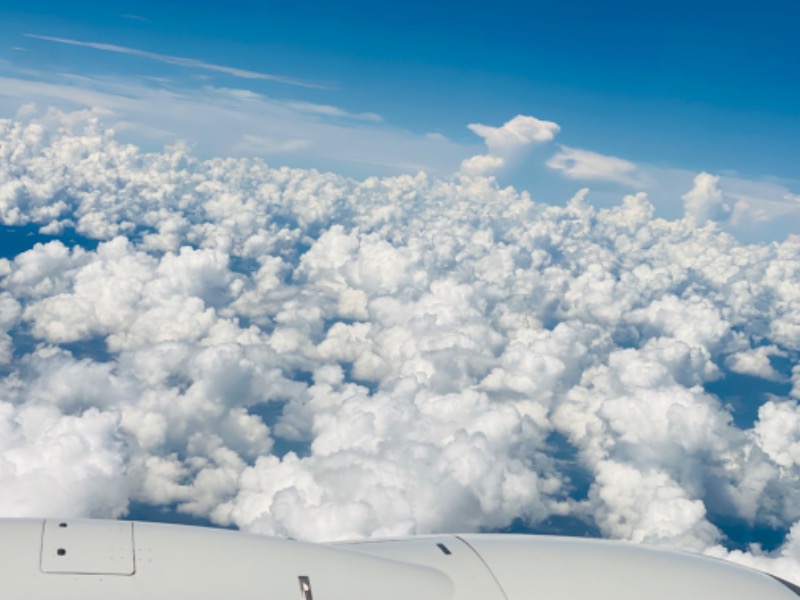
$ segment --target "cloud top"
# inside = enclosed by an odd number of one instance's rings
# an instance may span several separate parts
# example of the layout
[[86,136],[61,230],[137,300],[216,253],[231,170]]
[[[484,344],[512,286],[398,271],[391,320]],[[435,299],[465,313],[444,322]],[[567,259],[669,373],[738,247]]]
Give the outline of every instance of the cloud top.
[[718,186],[720,178],[705,172],[701,172],[695,177],[693,188],[683,195],[686,219],[696,226],[702,226],[711,220],[720,220],[726,214],[730,212],[730,208],[725,204],[722,193]]
[[468,175],[485,175],[495,172],[505,166],[514,159],[530,144],[552,141],[561,128],[554,122],[541,120],[531,116],[518,115],[499,127],[495,127],[479,124],[471,124],[467,127],[477,135],[483,138],[488,150],[487,154],[474,156],[464,160],[461,165],[461,172]]

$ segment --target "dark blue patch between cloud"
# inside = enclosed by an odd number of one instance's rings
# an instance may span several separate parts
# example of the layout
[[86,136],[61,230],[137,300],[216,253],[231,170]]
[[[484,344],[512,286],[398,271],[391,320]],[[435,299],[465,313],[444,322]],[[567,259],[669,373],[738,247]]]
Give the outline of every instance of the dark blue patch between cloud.
[[311,455],[311,446],[310,442],[301,440],[290,440],[274,435],[275,427],[282,417],[283,413],[284,404],[277,402],[269,402],[267,403],[259,403],[248,408],[248,414],[258,416],[270,429],[273,434],[274,444],[272,450],[272,454],[282,459],[287,453],[292,452],[302,458]]
[[66,229],[61,235],[47,235],[39,232],[40,224],[29,224],[22,226],[12,226],[0,225],[0,258],[12,259],[16,256],[33,248],[37,243],[46,244],[53,241],[59,241],[69,248],[79,246],[87,250],[95,250],[99,244],[99,240],[94,240],[80,235],[73,229]]
[[[752,428],[758,418],[758,410],[772,395],[779,396],[787,396],[792,388],[791,383],[770,381],[761,378],[725,370],[722,379],[704,384],[704,388],[706,392],[716,395],[723,404],[730,406],[734,423],[738,428],[745,429]],[[785,375],[786,371],[791,372],[791,361],[785,363],[785,359],[781,359],[781,363],[772,363],[781,375]]]
[[508,527],[496,530],[486,531],[487,533],[537,534],[542,535],[551,535],[598,538],[602,537],[601,532],[594,523],[588,522],[573,516],[552,515],[546,519],[538,523],[531,525],[518,518],[513,520]]
[[77,360],[88,359],[97,362],[111,362],[115,360],[115,356],[108,351],[105,339],[99,337],[90,339],[61,344],[60,347],[70,352]]
[[212,527],[231,529],[238,529],[233,525],[226,527],[212,523],[209,519],[198,517],[179,511],[176,503],[165,505],[156,505],[140,502],[130,502],[125,520],[129,520],[162,523]]
[[558,462],[559,472],[569,477],[571,486],[570,497],[578,501],[586,499],[592,482],[591,473],[579,463],[576,449],[563,434],[553,430],[549,435],[546,441],[550,456]]
[[753,525],[744,520],[734,516],[707,514],[708,520],[722,531],[726,538],[724,545],[730,549],[748,551],[750,544],[760,544],[763,550],[770,552],[779,548],[784,542],[788,531],[769,527],[765,525]]

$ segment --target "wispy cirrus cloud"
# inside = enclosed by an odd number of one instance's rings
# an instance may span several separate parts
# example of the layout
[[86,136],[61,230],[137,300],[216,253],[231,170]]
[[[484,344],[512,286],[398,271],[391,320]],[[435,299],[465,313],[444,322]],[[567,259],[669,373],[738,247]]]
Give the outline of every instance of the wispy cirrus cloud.
[[24,37],[51,42],[140,57],[176,66],[199,69],[221,73],[245,79],[269,81],[307,88],[325,89],[331,87],[317,82],[312,82],[290,77],[255,71],[211,63],[196,59],[156,53],[128,47],[98,42],[89,42],[66,38],[28,33]]

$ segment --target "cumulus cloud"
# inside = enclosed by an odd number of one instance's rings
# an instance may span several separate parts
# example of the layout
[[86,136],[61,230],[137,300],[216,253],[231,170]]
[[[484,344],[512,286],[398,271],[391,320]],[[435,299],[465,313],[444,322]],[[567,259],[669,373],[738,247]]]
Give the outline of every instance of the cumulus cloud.
[[683,196],[685,211],[685,216],[688,221],[696,226],[702,226],[711,220],[717,221],[723,218],[730,210],[723,198],[723,194],[718,186],[719,178],[708,173],[702,172],[694,178],[694,187]]
[[687,498],[686,490],[662,471],[650,470],[644,473],[630,466],[612,461],[599,462],[592,499],[599,505],[595,512],[597,522],[606,534],[616,538],[642,543],[656,544],[667,538],[682,548],[700,552],[719,539],[720,534],[705,518],[705,507],[699,499]]
[[[711,224],[657,218],[645,193],[626,196],[615,206],[596,210],[579,193],[563,207],[545,205],[482,176],[438,179],[423,174],[355,180],[312,170],[269,167],[260,160],[235,158],[198,159],[181,145],[151,154],[117,140],[90,111],[0,122],[0,221],[14,231],[37,231],[27,248],[0,259],[0,506],[5,514],[119,516],[134,502],[166,507],[251,531],[320,539],[505,528],[518,521],[534,530],[552,515],[583,521],[604,536],[698,551],[758,566],[800,582],[797,552],[800,482],[798,389],[800,385],[800,243],[794,239],[767,245],[745,245]],[[748,426],[735,423],[728,400],[708,390],[731,373],[754,375],[773,386]],[[513,127],[481,129],[493,157],[553,135],[557,127],[518,120]],[[741,529],[773,529],[788,534],[778,549],[738,547],[730,523]],[[706,196],[714,196],[714,178],[704,178]],[[691,196],[698,215],[709,206]]]
[[742,374],[750,375],[773,381],[781,381],[783,378],[775,369],[772,365],[770,359],[771,356],[782,357],[786,357],[786,353],[781,351],[777,346],[770,345],[731,354],[726,361],[726,365],[731,371]]
[[518,146],[535,142],[544,142],[551,141],[560,130],[559,126],[553,122],[540,120],[529,116],[518,115],[499,128],[478,124],[469,124],[469,129],[484,139],[488,148],[492,152],[501,152],[514,149]]
[[63,415],[56,407],[31,404],[16,406],[8,402],[0,401],[0,482],[2,489],[0,496],[0,511],[5,516],[21,517],[47,514],[68,516],[117,517],[127,511],[128,495],[123,441],[117,434],[118,416],[92,408],[79,415]]
[[505,159],[498,156],[486,155],[476,155],[462,161],[461,166],[461,172],[466,174],[475,175],[485,175],[496,171],[503,167],[506,163]]
[[488,150],[487,154],[474,156],[464,160],[461,165],[461,172],[468,175],[486,175],[494,172],[512,162],[528,145],[552,141],[561,128],[554,122],[541,120],[530,116],[518,115],[499,127],[495,127],[479,124],[468,124],[469,129],[477,135],[483,138]]
[[759,419],[754,431],[760,446],[777,465],[790,470],[800,465],[800,407],[797,402],[791,400],[780,402],[770,401],[759,408]]

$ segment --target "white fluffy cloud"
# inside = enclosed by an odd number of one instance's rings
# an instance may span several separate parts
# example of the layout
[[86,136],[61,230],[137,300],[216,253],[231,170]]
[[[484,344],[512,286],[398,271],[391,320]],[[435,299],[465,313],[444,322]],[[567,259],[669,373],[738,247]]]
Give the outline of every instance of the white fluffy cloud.
[[598,506],[594,513],[597,522],[605,533],[613,537],[641,543],[657,544],[666,538],[682,548],[697,551],[707,548],[717,540],[720,534],[705,518],[706,510],[701,500],[688,498],[685,489],[662,471],[650,470],[644,473],[630,466],[611,461],[603,461],[598,466],[592,499]]
[[[433,178],[423,175],[352,180],[308,170],[269,167],[259,160],[224,158],[200,161],[179,145],[154,154],[117,142],[92,113],[52,114],[44,120],[0,121],[0,217],[3,225],[60,234],[0,260],[0,505],[4,514],[121,515],[132,501],[168,507],[243,529],[316,539],[503,528],[518,519],[533,529],[553,515],[583,520],[606,536],[696,550],[759,566],[800,581],[797,552],[800,482],[798,390],[800,386],[800,242],[744,245],[709,222],[656,219],[645,193],[627,196],[614,208],[594,209],[579,194],[563,207],[536,204],[526,195],[482,177]],[[768,396],[751,425],[736,424],[726,400],[707,390],[730,371],[753,376],[785,391]],[[476,127],[494,157],[504,159],[529,143],[551,139],[558,126],[520,117],[499,128]],[[792,532],[776,552],[735,550],[722,523]],[[708,203],[691,195],[692,214],[707,214]],[[702,186],[711,198],[716,184],[708,178]],[[636,176],[622,164],[616,174]],[[74,232],[85,247],[68,243]]]
[[518,115],[499,128],[478,124],[469,124],[469,129],[484,139],[488,148],[492,152],[503,153],[529,143],[551,141],[560,130],[559,126],[553,122],[540,120],[530,116]]
[[755,428],[755,434],[760,446],[776,464],[790,471],[800,465],[800,407],[797,402],[791,401],[778,402],[770,401],[759,408],[759,420]]
[[554,122],[541,120],[530,116],[518,115],[499,127],[495,127],[479,124],[469,124],[469,129],[484,139],[488,150],[487,154],[474,156],[464,160],[461,165],[461,172],[468,175],[486,175],[494,172],[507,165],[516,158],[518,154],[531,144],[552,141],[561,128]]
[[56,407],[29,403],[19,406],[0,400],[0,511],[5,516],[21,517],[44,515],[111,517],[121,516],[127,508],[129,491],[126,476],[126,463],[122,438],[117,435],[118,415],[91,408],[78,415],[62,415]]
[[695,226],[702,226],[710,220],[716,221],[721,219],[731,210],[724,202],[723,195],[718,186],[719,178],[708,173],[702,172],[695,177],[693,188],[683,196],[686,219]]
[[747,350],[730,355],[726,361],[726,365],[731,371],[742,374],[750,375],[769,380],[778,381],[782,380],[782,376],[778,373],[772,365],[770,359],[771,356],[786,357],[786,353],[782,352],[777,346],[771,345]]

